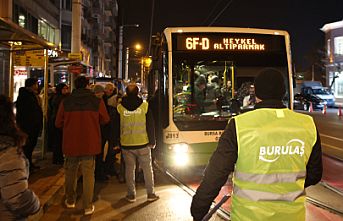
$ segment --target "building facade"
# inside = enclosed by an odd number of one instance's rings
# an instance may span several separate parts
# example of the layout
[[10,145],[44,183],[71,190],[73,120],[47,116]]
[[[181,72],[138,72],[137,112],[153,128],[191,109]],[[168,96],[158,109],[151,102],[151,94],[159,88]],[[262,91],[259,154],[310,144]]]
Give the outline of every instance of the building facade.
[[[48,0],[44,1],[36,0],[1,0],[1,4],[0,17],[6,19],[11,23],[16,24],[17,29],[25,30],[26,33],[39,41],[43,41],[55,46],[59,45],[60,39],[60,11],[59,0]],[[25,79],[30,76],[34,76],[38,78],[42,86],[43,83],[44,69],[44,65],[38,66],[19,65],[15,61],[13,64],[14,68],[13,69],[13,89],[9,87],[10,59],[10,55],[9,50],[4,47],[0,49],[0,78],[2,82],[0,86],[0,92],[13,96],[14,100],[16,99],[17,93],[20,87],[24,86]]]
[[[117,0],[82,0],[81,25],[81,51],[83,58],[83,62],[93,67],[93,77],[102,76],[107,76],[116,77],[117,43],[118,9],[118,4]],[[62,50],[67,53],[71,52],[72,30],[72,0],[62,0],[61,15],[61,31],[62,29],[61,40]]]
[[[69,62],[68,54],[71,52],[72,40],[72,18],[73,0],[0,0],[0,17],[8,19],[33,35],[55,45],[58,50],[58,57],[54,59],[49,59],[49,65],[61,61],[66,61],[66,65],[54,66],[54,68],[49,68],[50,72],[50,78],[49,83],[57,84],[64,81],[58,80],[71,74],[68,68]],[[118,4],[117,0],[80,0],[81,4],[81,46],[80,53],[82,54],[81,63],[88,67],[92,67],[92,76],[108,76],[115,77],[117,69],[117,50],[118,8]],[[43,67],[26,66],[16,66],[14,72],[14,92],[23,85],[26,78],[33,76],[43,79],[44,73]],[[0,44],[0,93],[9,93],[9,51],[8,49],[2,50]]]
[[325,62],[326,70],[326,83],[331,89],[336,99],[336,105],[343,105],[343,20],[332,23],[326,24],[320,29],[325,33],[325,38],[326,58]]

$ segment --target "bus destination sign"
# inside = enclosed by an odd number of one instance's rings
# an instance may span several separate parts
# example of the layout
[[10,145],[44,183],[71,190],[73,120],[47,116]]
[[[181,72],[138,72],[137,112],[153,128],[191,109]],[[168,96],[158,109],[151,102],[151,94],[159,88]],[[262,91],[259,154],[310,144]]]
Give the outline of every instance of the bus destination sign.
[[270,51],[272,45],[275,51],[275,46],[280,44],[275,45],[276,41],[271,40],[276,37],[280,37],[282,36],[277,36],[250,34],[237,34],[223,33],[197,34],[191,33],[189,34],[183,33],[181,34],[176,34],[176,37],[173,42],[174,47],[173,48],[179,51],[243,51]]

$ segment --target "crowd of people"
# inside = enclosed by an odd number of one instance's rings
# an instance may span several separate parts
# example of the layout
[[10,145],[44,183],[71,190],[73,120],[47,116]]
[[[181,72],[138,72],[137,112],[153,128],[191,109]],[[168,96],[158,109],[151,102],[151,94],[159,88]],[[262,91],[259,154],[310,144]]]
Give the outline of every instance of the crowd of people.
[[[274,70],[266,70],[257,76],[245,100],[248,106],[256,102],[254,110],[232,118],[223,133],[205,171],[203,179],[192,200],[191,211],[194,220],[201,220],[205,216],[218,193],[227,180],[230,173],[234,172],[231,219],[238,220],[305,220],[305,187],[318,183],[322,175],[321,147],[319,134],[311,117],[287,109],[281,102],[286,90],[281,73]],[[127,189],[126,200],[131,203],[136,202],[135,173],[138,162],[144,174],[147,201],[159,200],[159,196],[155,193],[151,151],[156,144],[153,114],[153,108],[139,96],[139,87],[135,84],[127,84],[125,96],[121,97],[116,94],[115,86],[110,83],[106,85],[91,85],[85,76],[78,76],[74,81],[75,89],[70,94],[68,85],[64,84],[57,85],[55,94],[49,98],[49,118],[52,137],[53,163],[64,164],[65,178],[65,208],[72,208],[76,207],[78,171],[81,168],[83,183],[83,192],[82,196],[84,215],[93,214],[95,209],[93,202],[94,186],[96,180],[102,181],[107,180],[109,176],[118,175],[114,164],[115,156],[120,150],[125,167],[125,178]],[[32,153],[42,129],[42,113],[41,102],[38,95],[38,80],[33,78],[27,78],[24,87],[20,89],[16,104],[17,112],[15,116],[13,109],[13,104],[8,97],[0,94],[0,220],[25,220],[30,215],[39,211],[40,205],[38,197],[28,187],[29,171],[34,172],[40,168],[32,161]],[[275,150],[276,159],[264,159],[267,147],[269,156],[270,149],[294,142],[299,149],[298,154]],[[205,79],[200,79],[195,82],[201,92]],[[285,146],[287,151],[291,146]]]
[[[93,195],[95,182],[103,182],[116,175],[120,182],[126,182],[127,188],[126,200],[134,203],[136,198],[135,181],[136,161],[143,172],[147,191],[147,201],[154,201],[160,198],[154,192],[154,179],[151,155],[151,151],[155,146],[155,131],[151,108],[139,95],[137,85],[133,83],[128,85],[124,96],[119,95],[113,83],[99,84],[90,84],[89,79],[84,76],[78,76],[74,82],[75,88],[71,93],[68,85],[63,83],[58,84],[49,94],[47,116],[47,148],[53,152],[52,163],[58,165],[63,165],[65,173],[65,207],[74,209],[76,202],[76,192],[79,167],[81,170],[83,182],[83,191],[82,195],[84,214],[89,215],[94,213]],[[4,220],[25,220],[27,216],[38,211],[39,207],[39,201],[35,194],[27,188],[27,184],[29,173],[39,172],[40,167],[33,162],[32,155],[37,142],[43,131],[43,120],[42,99],[39,95],[39,86],[37,78],[28,78],[25,82],[25,87],[20,88],[18,97],[15,103],[16,115],[14,111],[14,104],[4,95],[0,95],[0,158],[14,159],[6,164],[0,163],[0,173],[7,168],[11,168],[14,172],[0,179],[1,194],[0,213],[10,217]],[[116,162],[119,158],[124,171],[118,170]],[[6,189],[14,193],[18,191],[18,195],[5,194]],[[117,153],[121,153],[121,157],[117,157]]]

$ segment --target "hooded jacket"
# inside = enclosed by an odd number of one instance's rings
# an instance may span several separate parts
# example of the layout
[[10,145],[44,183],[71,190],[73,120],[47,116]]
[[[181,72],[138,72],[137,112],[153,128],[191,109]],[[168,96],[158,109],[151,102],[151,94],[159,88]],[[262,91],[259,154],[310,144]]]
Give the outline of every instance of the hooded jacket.
[[63,128],[63,135],[62,148],[65,155],[70,157],[91,156],[101,153],[101,139],[100,124],[107,124],[110,120],[103,100],[98,98],[88,89],[77,89],[72,92],[72,94],[64,99],[60,105],[55,122],[55,126],[58,128]]
[[4,221],[15,220],[25,220],[30,215],[39,211],[40,203],[38,198],[28,187],[28,176],[29,178],[28,162],[23,154],[18,152],[14,139],[7,136],[0,135],[0,220]]
[[[126,149],[138,149],[143,148],[147,145],[153,145],[153,147],[156,143],[155,140],[155,136],[154,121],[152,112],[150,107],[149,105],[148,111],[146,115],[146,128],[148,136],[149,142],[148,144],[139,146],[121,146],[121,148]],[[122,99],[121,105],[125,108],[130,111],[134,111],[135,110],[142,104],[143,100],[139,97],[134,97],[124,96]],[[116,112],[116,123],[115,129],[116,133],[116,138],[115,146],[118,146],[120,142],[120,116],[118,112]]]

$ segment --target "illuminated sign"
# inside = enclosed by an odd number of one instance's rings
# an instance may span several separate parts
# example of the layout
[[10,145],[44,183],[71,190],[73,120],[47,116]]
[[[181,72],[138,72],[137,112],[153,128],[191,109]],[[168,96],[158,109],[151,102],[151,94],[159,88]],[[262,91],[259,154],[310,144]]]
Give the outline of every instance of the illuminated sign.
[[187,50],[206,50],[210,49],[210,44],[212,48],[212,50],[265,50],[265,44],[258,44],[255,39],[237,38],[223,38],[222,42],[218,43],[218,42],[211,43],[209,38],[188,37],[185,42],[185,46]]
[[282,49],[282,45],[285,45],[285,41],[284,36],[276,35],[257,34],[243,33],[180,33],[174,33],[173,36],[173,50],[180,51],[223,51],[242,52],[247,51],[255,52],[274,51]]
[[42,50],[30,50],[28,51],[16,51],[14,54],[14,66],[36,66],[40,67],[44,66],[45,62],[44,57],[44,51]]
[[48,55],[49,57],[53,57],[54,58],[59,56],[58,52],[54,50],[49,49],[48,51]]

